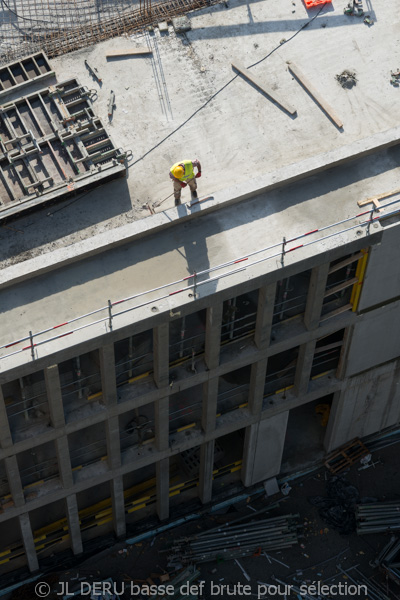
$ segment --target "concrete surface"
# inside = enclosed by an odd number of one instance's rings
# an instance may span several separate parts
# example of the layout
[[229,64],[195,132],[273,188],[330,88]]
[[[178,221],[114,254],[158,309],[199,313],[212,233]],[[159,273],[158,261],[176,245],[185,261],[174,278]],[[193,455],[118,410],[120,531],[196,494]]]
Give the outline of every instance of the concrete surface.
[[[344,16],[340,5],[327,5],[315,20],[288,43],[280,45],[316,14],[316,10],[307,11],[302,2],[273,3],[265,1],[248,4],[233,0],[227,6],[223,4],[191,14],[192,30],[184,35],[176,35],[171,25],[167,34],[154,33],[110,40],[52,61],[60,80],[73,75],[98,92],[95,109],[100,116],[107,119],[107,105],[110,89],[116,92],[116,110],[111,125],[112,134],[118,144],[133,151],[135,164],[131,167],[127,189],[121,181],[113,183],[72,204],[66,203],[21,219],[13,227],[24,233],[5,228],[0,248],[4,266],[49,252],[148,215],[143,206],[166,198],[172,190],[168,174],[169,166],[181,157],[198,157],[203,165],[203,176],[199,183],[200,195],[207,195],[298,161],[393,127],[399,122],[398,90],[389,85],[390,72],[400,61],[396,36],[399,28],[395,0],[390,0],[369,11],[376,21],[372,27],[365,26],[363,20]],[[282,95],[295,100],[298,116],[293,120],[239,76],[178,131],[172,133],[192,115],[234,76],[230,61],[236,57],[248,66],[262,59],[276,47],[277,51],[250,71],[265,80]],[[286,70],[286,60],[295,60],[344,121],[344,132],[338,131]],[[152,58],[138,57],[107,61],[105,57],[107,49],[147,44],[153,49]],[[341,89],[334,76],[345,69],[356,70],[358,82],[352,90]],[[103,80],[101,89],[84,66],[84,58],[98,68]],[[170,198],[161,206],[167,208],[174,204]]]

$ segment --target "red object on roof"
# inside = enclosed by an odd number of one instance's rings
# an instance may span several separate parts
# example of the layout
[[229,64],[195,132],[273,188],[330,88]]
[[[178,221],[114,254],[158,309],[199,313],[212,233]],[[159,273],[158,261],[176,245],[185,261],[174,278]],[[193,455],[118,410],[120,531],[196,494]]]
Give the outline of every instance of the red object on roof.
[[307,9],[308,8],[314,7],[316,6],[327,3],[331,3],[333,1],[331,0],[304,0]]

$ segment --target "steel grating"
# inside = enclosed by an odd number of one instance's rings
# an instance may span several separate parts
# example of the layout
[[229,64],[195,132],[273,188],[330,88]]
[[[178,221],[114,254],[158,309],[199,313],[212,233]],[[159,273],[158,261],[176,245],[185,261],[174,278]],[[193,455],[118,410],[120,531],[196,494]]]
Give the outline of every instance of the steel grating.
[[116,147],[99,118],[94,113],[91,101],[91,92],[74,78],[4,104],[0,108],[0,221],[49,202],[62,199],[79,189],[97,185],[100,180],[109,179],[125,174],[126,153]]

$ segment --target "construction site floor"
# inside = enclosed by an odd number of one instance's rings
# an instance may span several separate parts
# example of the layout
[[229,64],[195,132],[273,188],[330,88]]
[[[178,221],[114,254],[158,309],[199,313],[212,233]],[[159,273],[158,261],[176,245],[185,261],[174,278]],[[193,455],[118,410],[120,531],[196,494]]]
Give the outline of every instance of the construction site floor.
[[[325,495],[328,472],[324,467],[290,484],[292,488],[286,500],[267,516],[276,516],[291,513],[300,513],[300,523],[304,523],[304,538],[300,538],[300,544],[278,552],[270,552],[271,556],[286,564],[287,568],[275,562],[270,563],[264,556],[240,558],[240,563],[251,578],[249,583],[233,561],[208,563],[199,565],[201,573],[200,579],[205,581],[203,600],[211,600],[211,584],[228,584],[232,590],[237,583],[252,585],[252,592],[257,593],[257,581],[273,583],[272,575],[288,583],[294,583],[292,576],[309,584],[331,578],[338,572],[338,564],[345,571],[356,564],[366,577],[373,577],[385,585],[387,595],[395,600],[400,597],[400,588],[391,582],[386,589],[387,582],[377,570],[370,567],[369,562],[374,559],[390,538],[389,534],[358,535],[354,533],[345,536],[334,530],[321,519],[316,508],[308,501],[310,497]],[[84,561],[78,566],[56,575],[41,577],[42,581],[53,580],[53,589],[57,589],[56,579],[70,582],[71,589],[82,581],[101,581],[111,577],[118,584],[124,584],[129,591],[130,582],[137,579],[145,581],[152,574],[167,571],[167,557],[162,551],[179,537],[194,534],[262,508],[268,503],[284,497],[280,493],[267,501],[264,495],[249,496],[250,502],[242,501],[219,514],[207,515],[198,520],[170,530],[133,545],[119,543]],[[349,482],[358,488],[361,499],[375,498],[379,501],[398,500],[400,496],[398,451],[400,446],[396,444],[373,453],[373,461],[378,465],[359,472],[360,462],[354,464],[349,471],[341,473]],[[16,591],[13,599],[25,600],[28,590],[20,589]],[[350,596],[337,593],[331,597],[346,598],[355,597],[364,599],[365,595]],[[339,578],[330,580],[328,584],[346,580],[339,574]],[[233,597],[224,593],[219,598]],[[131,595],[126,592],[125,599]],[[236,592],[235,597],[242,597]]]

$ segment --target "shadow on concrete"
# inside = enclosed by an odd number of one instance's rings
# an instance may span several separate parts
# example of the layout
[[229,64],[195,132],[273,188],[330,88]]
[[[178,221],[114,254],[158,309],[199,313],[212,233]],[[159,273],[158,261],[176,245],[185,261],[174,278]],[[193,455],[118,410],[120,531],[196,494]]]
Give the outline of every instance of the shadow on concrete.
[[[28,253],[25,258],[29,258],[29,251],[59,239],[77,233],[77,237],[73,241],[79,240],[79,231],[98,224],[130,210],[132,206],[126,177],[121,177],[66,200],[48,205],[42,209],[14,219],[6,228],[1,228],[0,249],[0,260],[17,257],[23,253]],[[23,235],[16,236],[15,230],[22,231]]]
[[[224,257],[224,262],[240,258],[238,239],[248,247],[248,252],[258,250],[283,236],[289,236],[292,224],[287,222],[287,229],[282,215],[282,231],[276,231],[276,218],[272,219],[273,230],[268,230],[268,216],[281,214],[293,206],[299,205],[299,216],[303,216],[302,208],[308,200],[314,200],[314,205],[305,207],[309,221],[315,215],[315,226],[326,225],[321,218],[326,203],[336,202],[337,222],[346,217],[341,208],[341,200],[354,200],[354,216],[359,211],[357,204],[357,190],[350,188],[367,180],[399,167],[400,161],[400,144],[382,152],[351,161],[300,181],[207,214],[199,214],[197,218],[184,223],[178,222],[165,230],[114,248],[92,257],[4,290],[1,295],[2,313],[19,306],[27,305],[42,300],[47,303],[52,295],[78,287],[85,293],[83,285],[102,279],[101,285],[104,292],[104,300],[98,299],[94,307],[106,305],[108,297],[113,301],[119,300],[115,285],[116,277],[131,281],[130,293],[135,294],[170,282],[182,276],[179,266],[174,273],[177,252],[186,257],[188,274],[208,269],[211,263],[215,266],[216,260],[210,261],[209,253],[218,235],[220,241],[217,247],[225,245],[229,254]],[[213,293],[217,282],[201,285],[199,297]],[[245,239],[246,232],[240,227],[254,224],[258,233]],[[179,284],[159,292],[159,297],[184,286]],[[255,246],[253,239],[260,239],[260,229],[266,245]],[[342,194],[330,197],[330,193],[339,189]],[[180,206],[181,214],[188,214],[186,207]],[[76,304],[73,312],[79,315],[81,311]],[[220,272],[214,272],[205,277],[209,279]],[[226,270],[235,269],[235,264]]]
[[[233,73],[238,75],[241,79],[270,102],[293,120],[297,118],[297,112],[294,114],[292,114],[288,111],[278,102],[252,82],[245,77],[232,65],[232,69]],[[276,91],[276,95],[282,96],[282,102],[286,101],[289,105],[290,100],[286,99],[283,92],[278,87]]]

